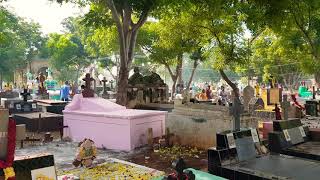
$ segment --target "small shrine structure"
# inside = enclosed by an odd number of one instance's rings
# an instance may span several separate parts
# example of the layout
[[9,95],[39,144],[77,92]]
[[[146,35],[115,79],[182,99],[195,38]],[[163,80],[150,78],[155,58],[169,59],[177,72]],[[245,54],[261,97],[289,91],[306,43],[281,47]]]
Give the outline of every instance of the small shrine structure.
[[129,102],[130,107],[135,107],[136,105],[140,105],[152,103],[166,103],[168,99],[168,87],[157,73],[153,72],[152,71],[150,75],[143,76],[140,72],[138,67],[134,67],[134,73],[128,80],[128,85],[127,90]]

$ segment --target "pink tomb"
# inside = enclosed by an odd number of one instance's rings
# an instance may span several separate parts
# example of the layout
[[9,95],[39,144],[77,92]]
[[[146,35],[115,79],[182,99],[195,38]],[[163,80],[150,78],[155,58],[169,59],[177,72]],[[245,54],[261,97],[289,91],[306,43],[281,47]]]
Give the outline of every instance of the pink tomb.
[[65,107],[64,113],[64,125],[69,127],[64,129],[64,136],[69,137],[74,141],[79,142],[86,138],[92,139],[95,143],[97,147],[104,147],[108,149],[130,151],[137,147],[147,144],[148,128],[153,128],[153,137],[159,137],[165,134],[165,119],[167,115],[167,112],[161,111],[139,110],[129,109],[102,98],[85,98],[81,95],[76,95],[71,103]]

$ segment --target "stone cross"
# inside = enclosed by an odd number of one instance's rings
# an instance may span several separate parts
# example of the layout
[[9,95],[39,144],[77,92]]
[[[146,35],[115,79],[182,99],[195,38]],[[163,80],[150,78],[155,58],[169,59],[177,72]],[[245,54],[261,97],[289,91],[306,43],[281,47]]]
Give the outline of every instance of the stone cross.
[[283,102],[281,102],[281,107],[283,112],[284,118],[284,120],[288,120],[288,109],[290,105],[290,103],[291,102],[287,101],[287,95],[283,95]]
[[27,102],[28,96],[30,96],[30,92],[29,94],[28,89],[25,88],[23,92],[24,93],[20,93],[21,97],[22,95],[23,97],[24,102]]
[[48,73],[48,77],[52,77],[52,70],[49,68],[47,68],[46,72]]
[[107,91],[106,84],[108,81],[106,78],[105,76],[101,82],[103,82],[103,93],[105,93]]
[[111,87],[109,88],[113,89],[113,85],[114,81],[112,80],[110,81]]
[[86,77],[82,80],[85,81],[85,87],[82,93],[83,95],[83,97],[94,97],[94,92],[91,88],[91,82],[95,80],[91,77],[90,78],[90,74],[88,73],[84,76]]

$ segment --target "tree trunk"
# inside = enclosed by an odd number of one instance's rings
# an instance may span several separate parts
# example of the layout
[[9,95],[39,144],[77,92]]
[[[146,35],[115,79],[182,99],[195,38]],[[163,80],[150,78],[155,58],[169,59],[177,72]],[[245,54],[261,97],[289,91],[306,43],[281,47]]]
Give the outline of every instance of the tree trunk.
[[175,75],[172,71],[169,65],[165,62],[163,63],[169,72],[170,75],[173,82],[172,89],[171,98],[174,99],[174,95],[176,90],[177,84],[178,82],[179,84],[179,77],[181,77],[182,63],[182,56],[178,56],[177,59],[178,60],[175,71]]
[[1,72],[0,75],[0,91],[2,89],[3,85],[3,72]]
[[177,66],[176,71],[176,75],[178,79],[177,80],[177,84],[181,85],[182,84],[183,84],[182,76],[182,72],[183,58],[183,54],[181,54],[177,56],[178,63]]
[[116,102],[121,105],[127,105],[127,92],[128,78],[129,72],[134,55],[134,52],[136,41],[138,31],[145,22],[146,22],[149,11],[151,7],[147,6],[141,14],[137,23],[133,23],[132,16],[133,10],[130,4],[126,0],[117,8],[113,0],[107,0],[107,6],[111,11],[113,19],[117,28],[119,44],[120,46],[120,67],[118,79],[117,93],[117,97]]
[[128,78],[129,70],[123,67],[120,67],[119,75],[118,79],[117,92],[117,103],[122,105],[126,105],[127,101],[127,92]]
[[219,72],[221,76],[227,83],[232,89],[234,92],[235,98],[239,98],[240,96],[238,87],[230,80],[222,69],[219,69]]
[[172,79],[173,81],[172,89],[171,98],[172,100],[176,97],[174,96],[175,94],[177,82],[177,77],[176,79]]
[[320,72],[316,72],[314,75],[314,76],[316,83],[320,83]]
[[190,88],[195,72],[197,67],[199,63],[198,64],[198,60],[195,60],[193,66],[192,72],[187,85],[186,89],[188,90]]

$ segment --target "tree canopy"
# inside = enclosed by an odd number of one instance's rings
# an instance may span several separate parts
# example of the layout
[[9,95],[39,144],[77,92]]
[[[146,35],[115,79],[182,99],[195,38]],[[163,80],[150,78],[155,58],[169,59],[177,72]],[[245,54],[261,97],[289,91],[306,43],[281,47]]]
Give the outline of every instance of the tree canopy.
[[1,25],[0,30],[0,62],[1,83],[2,79],[10,81],[12,80],[14,70],[18,67],[25,67],[28,65],[30,66],[32,59],[36,56],[45,56],[45,50],[44,46],[46,39],[41,33],[39,24],[31,22],[30,23],[25,21],[21,18],[10,12],[2,6],[0,6],[0,21]]

